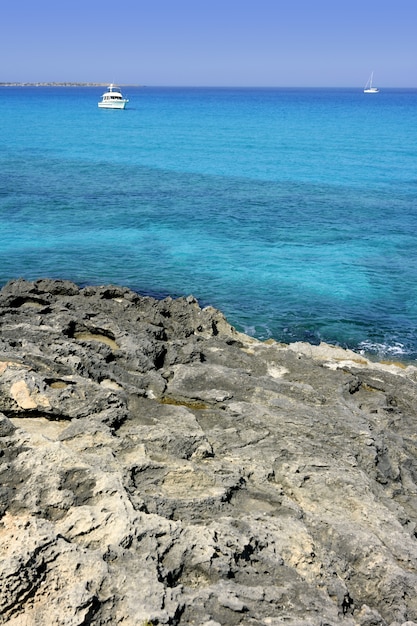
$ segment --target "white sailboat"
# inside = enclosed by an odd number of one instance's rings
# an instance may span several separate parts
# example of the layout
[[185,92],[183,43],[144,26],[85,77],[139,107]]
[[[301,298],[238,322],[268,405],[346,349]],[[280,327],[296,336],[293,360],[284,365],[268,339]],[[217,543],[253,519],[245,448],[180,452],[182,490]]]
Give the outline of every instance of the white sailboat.
[[377,87],[373,87],[372,85],[373,81],[373,72],[372,72],[366,84],[364,89],[364,93],[379,93],[379,89]]

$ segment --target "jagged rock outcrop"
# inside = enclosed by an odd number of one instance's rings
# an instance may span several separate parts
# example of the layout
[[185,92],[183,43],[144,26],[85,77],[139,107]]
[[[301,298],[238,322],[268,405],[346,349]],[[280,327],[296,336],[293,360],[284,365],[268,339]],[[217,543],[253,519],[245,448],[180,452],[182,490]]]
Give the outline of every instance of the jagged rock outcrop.
[[115,286],[81,288],[68,281],[39,280],[34,282],[19,280],[8,283],[0,293],[0,623],[12,626],[47,624],[51,626],[177,624],[219,625],[366,626],[417,624],[417,368],[373,363],[355,353],[325,345],[263,343],[234,331],[221,313],[209,307],[202,310],[194,298],[155,300]]

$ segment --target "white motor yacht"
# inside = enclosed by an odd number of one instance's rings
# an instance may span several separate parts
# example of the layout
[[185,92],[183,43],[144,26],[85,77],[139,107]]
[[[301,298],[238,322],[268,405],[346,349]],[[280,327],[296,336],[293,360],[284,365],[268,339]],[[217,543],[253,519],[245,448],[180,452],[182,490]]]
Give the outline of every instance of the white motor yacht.
[[113,84],[110,84],[106,92],[103,94],[101,99],[98,103],[98,107],[102,108],[115,109],[124,109],[129,100],[125,98],[122,95],[120,88]]

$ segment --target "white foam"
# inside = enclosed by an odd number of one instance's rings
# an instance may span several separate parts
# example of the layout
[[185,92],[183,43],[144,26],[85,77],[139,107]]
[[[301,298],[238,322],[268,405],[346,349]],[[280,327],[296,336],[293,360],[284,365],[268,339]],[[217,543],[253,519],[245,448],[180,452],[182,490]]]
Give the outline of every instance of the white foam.
[[405,356],[408,352],[403,343],[397,342],[391,345],[382,343],[374,342],[367,340],[361,342],[358,347],[360,354],[364,355],[367,354],[374,354],[386,356]]

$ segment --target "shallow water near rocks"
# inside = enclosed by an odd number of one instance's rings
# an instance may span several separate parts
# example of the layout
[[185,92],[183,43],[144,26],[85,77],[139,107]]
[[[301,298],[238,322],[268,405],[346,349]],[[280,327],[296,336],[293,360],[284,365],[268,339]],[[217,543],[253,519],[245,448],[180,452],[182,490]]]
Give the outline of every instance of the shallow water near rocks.
[[68,278],[80,284],[119,283],[143,293],[160,296],[195,295],[202,305],[210,304],[222,310],[234,326],[261,339],[326,341],[387,358],[414,360],[417,355],[417,175],[417,90],[383,90],[376,96],[365,96],[361,89],[202,89],[123,88],[130,102],[126,111],[104,111],[96,107],[102,88],[25,88],[0,88],[0,284],[20,276],[31,280],[42,276]]

